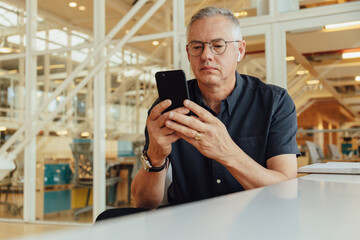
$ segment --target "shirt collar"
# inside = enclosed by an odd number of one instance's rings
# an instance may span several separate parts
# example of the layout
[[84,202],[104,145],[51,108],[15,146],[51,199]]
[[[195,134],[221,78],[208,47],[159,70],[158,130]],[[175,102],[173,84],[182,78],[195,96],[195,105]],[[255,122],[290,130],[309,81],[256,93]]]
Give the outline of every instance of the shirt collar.
[[243,81],[239,73],[237,71],[235,72],[236,80],[235,87],[233,91],[230,95],[230,96],[225,99],[226,102],[228,106],[228,113],[230,116],[236,104],[241,92],[243,85]]
[[[243,85],[243,81],[240,75],[237,71],[235,71],[235,75],[236,79],[235,87],[232,93],[227,98],[223,100],[227,106],[228,115],[230,116],[237,102],[238,97],[239,98]],[[195,100],[200,106],[208,108],[202,97],[201,91],[200,90],[198,86],[198,84],[196,84],[196,98]]]

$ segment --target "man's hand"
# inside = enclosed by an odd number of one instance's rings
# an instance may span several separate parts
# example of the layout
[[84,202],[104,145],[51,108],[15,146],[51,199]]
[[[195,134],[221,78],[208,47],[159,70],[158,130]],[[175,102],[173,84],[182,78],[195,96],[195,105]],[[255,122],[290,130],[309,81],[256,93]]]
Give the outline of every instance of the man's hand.
[[167,120],[170,113],[182,115],[189,113],[189,109],[182,107],[166,113],[160,114],[171,105],[171,100],[164,100],[158,104],[152,109],[150,114],[147,119],[146,124],[148,132],[149,138],[149,146],[147,154],[151,160],[152,166],[161,166],[164,160],[171,152],[171,144],[179,139],[179,136],[175,134],[173,130],[166,127],[164,122]]
[[170,119],[165,121],[167,128],[176,133],[176,135],[188,142],[195,147],[205,156],[219,162],[224,161],[230,157],[229,155],[233,154],[238,147],[231,138],[226,128],[222,122],[205,109],[193,102],[185,99],[184,106],[197,115],[199,117],[189,116],[176,112],[170,112],[168,118]]

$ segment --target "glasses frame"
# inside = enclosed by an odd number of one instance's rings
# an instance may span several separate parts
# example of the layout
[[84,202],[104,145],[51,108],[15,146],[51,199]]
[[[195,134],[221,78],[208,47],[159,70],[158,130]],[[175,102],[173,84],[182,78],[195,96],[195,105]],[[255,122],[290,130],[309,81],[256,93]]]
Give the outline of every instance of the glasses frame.
[[[209,44],[210,51],[215,55],[221,55],[225,52],[227,48],[227,44],[230,43],[236,42],[240,42],[242,40],[237,40],[227,41],[223,39],[214,39],[209,42],[195,41],[193,41],[189,42],[186,46],[188,52],[190,56],[196,57],[200,56],[203,52],[205,48],[204,44]],[[219,54],[219,53],[214,52],[213,49],[212,43],[220,40],[221,40],[225,42],[225,48],[223,52]],[[191,54],[189,50],[189,45],[192,43],[198,43],[202,45],[202,49],[200,53],[201,54],[195,55]]]

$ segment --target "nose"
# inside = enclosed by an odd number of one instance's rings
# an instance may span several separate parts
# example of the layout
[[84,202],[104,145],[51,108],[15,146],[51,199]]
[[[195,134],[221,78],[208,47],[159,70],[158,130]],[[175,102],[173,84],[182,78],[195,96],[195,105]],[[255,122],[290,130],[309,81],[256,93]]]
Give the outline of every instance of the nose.
[[212,54],[210,43],[204,43],[203,47],[204,45],[204,48],[202,54],[200,56],[203,61],[207,60],[208,59],[212,59],[213,57],[213,52]]

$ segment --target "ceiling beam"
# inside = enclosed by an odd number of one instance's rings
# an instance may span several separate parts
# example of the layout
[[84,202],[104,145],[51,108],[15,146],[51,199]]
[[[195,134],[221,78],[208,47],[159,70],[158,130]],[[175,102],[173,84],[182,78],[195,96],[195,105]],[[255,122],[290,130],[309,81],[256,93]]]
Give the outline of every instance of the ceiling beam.
[[360,98],[360,94],[354,93],[350,94],[342,94],[340,95],[342,99],[343,98]]
[[[106,2],[106,6],[107,5],[112,9],[123,15],[125,15],[132,6],[126,4],[126,1],[119,1],[111,0],[107,0]],[[165,28],[164,23],[166,21],[159,22],[161,21],[157,21],[153,18],[152,18],[144,25],[153,29],[157,32],[163,32]],[[92,19],[89,20],[92,21]]]
[[295,84],[291,85],[291,87],[289,87],[288,91],[291,96],[295,95],[298,91],[300,91],[301,88],[306,86],[306,81],[310,80],[311,76],[309,75],[304,75],[300,78],[302,79],[297,80]]
[[296,61],[300,64],[307,70],[308,70],[311,75],[315,78],[319,79],[324,88],[328,90],[341,105],[352,114],[357,117],[359,117],[357,113],[351,109],[351,108],[348,104],[343,101],[342,97],[327,80],[326,80],[321,76],[326,73],[325,72],[321,75],[317,72],[310,62],[300,53],[287,41],[287,50],[288,54],[294,56]]
[[[5,36],[3,37],[14,35],[18,35],[20,32],[20,27],[18,24],[17,26],[7,27],[3,30],[1,32],[1,36]],[[58,24],[47,22],[40,22],[42,23],[38,23],[38,29],[37,27],[38,32],[43,31],[45,31],[49,29],[58,28],[61,26]],[[25,25],[24,26],[25,28]]]
[[329,81],[329,82],[333,87],[337,86],[341,86],[356,85],[360,85],[360,82],[359,81],[351,80],[339,80],[337,81]]
[[311,62],[314,67],[325,67],[330,65],[333,66],[339,66],[343,67],[354,66],[360,66],[360,62],[359,59],[355,58],[353,59],[335,59],[321,60],[321,62],[315,62],[317,61]]

